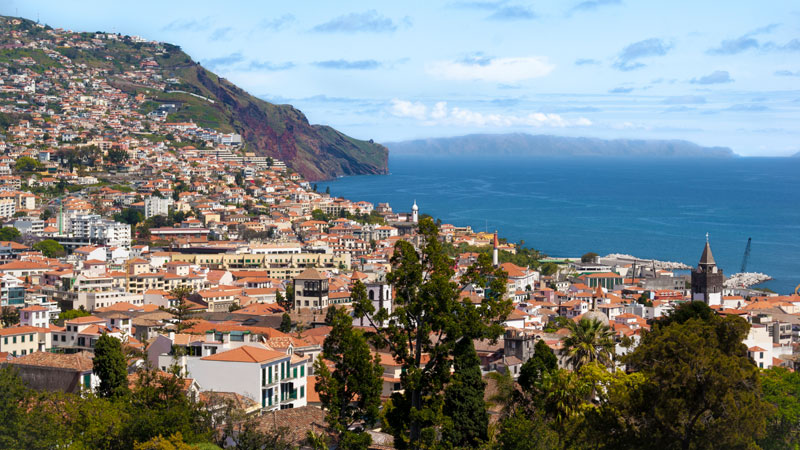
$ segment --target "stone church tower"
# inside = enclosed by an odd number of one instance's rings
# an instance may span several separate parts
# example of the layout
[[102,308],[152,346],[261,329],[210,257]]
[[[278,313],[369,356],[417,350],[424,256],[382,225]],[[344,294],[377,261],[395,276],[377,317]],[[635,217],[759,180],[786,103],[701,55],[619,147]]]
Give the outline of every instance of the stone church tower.
[[709,305],[721,305],[724,278],[722,270],[717,267],[711,251],[709,243],[707,241],[703,252],[697,267],[691,272],[691,280],[692,300],[698,301],[703,301]]

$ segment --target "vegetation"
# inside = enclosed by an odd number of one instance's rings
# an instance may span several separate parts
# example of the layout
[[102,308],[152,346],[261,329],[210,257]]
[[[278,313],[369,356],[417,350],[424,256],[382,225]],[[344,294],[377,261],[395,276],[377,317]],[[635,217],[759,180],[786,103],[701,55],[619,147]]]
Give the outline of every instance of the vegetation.
[[[326,411],[326,422],[338,435],[340,440],[348,444],[343,448],[356,449],[366,449],[371,442],[370,435],[362,432],[364,427],[372,425],[378,419],[378,411],[381,404],[382,378],[383,369],[378,356],[373,354],[362,331],[353,328],[351,316],[343,309],[333,309],[332,330],[324,342],[322,355],[313,363],[317,377],[317,390],[323,406]],[[366,290],[363,284],[356,282],[353,291],[354,298],[366,298]],[[329,370],[322,357],[334,364],[333,371]]]
[[567,321],[567,328],[571,333],[563,339],[563,350],[571,367],[576,371],[586,364],[596,361],[605,366],[609,367],[613,364],[614,345],[613,332],[609,326],[595,319],[581,319],[579,322]]
[[14,167],[17,172],[31,172],[41,170],[42,166],[39,161],[31,157],[24,156],[17,159]]
[[21,238],[21,233],[17,228],[11,227],[2,227],[0,230],[0,241],[10,241],[19,242]]
[[[503,250],[498,251],[498,260],[501,264],[509,262],[521,267],[538,268],[540,265],[539,259],[546,257],[537,250],[521,246],[518,246],[515,253]],[[442,244],[447,254],[453,258],[459,254],[469,252],[481,254],[490,255],[494,249],[490,246],[474,246],[463,243],[456,246],[449,243]]]
[[62,325],[65,321],[76,319],[76,318],[89,316],[91,314],[83,309],[74,309],[68,310],[63,312],[58,315],[57,322]]
[[54,240],[50,239],[45,239],[33,245],[32,249],[42,252],[43,255],[50,258],[55,258],[64,256],[66,252],[63,246],[58,242]]
[[[376,345],[388,348],[394,358],[402,367],[401,385],[404,393],[394,393],[385,415],[388,430],[395,436],[395,446],[399,448],[418,448],[424,445],[432,445],[444,420],[442,414],[443,390],[450,378],[450,369],[456,344],[461,339],[496,339],[503,331],[501,323],[510,311],[510,301],[502,300],[505,284],[502,280],[492,285],[491,294],[479,305],[459,301],[458,286],[450,280],[453,275],[452,264],[437,236],[439,230],[430,218],[422,218],[419,224],[419,231],[425,243],[420,254],[409,242],[398,241],[391,260],[392,268],[386,279],[396,287],[393,312],[389,313],[385,308],[376,312],[372,302],[363,299],[354,304],[355,316],[367,318],[373,330],[373,339]],[[496,271],[485,258],[471,271],[475,281],[480,283]],[[391,323],[388,327],[378,327],[377,324],[387,320]]]
[[290,315],[286,312],[284,312],[282,316],[281,322],[278,330],[284,333],[290,333],[293,327],[292,321]]
[[[0,440],[0,448],[19,449],[73,448],[80,449],[120,449],[187,448],[186,444],[209,443],[211,436],[209,420],[201,405],[192,401],[183,390],[183,378],[148,370],[137,371],[137,381],[129,395],[107,398],[84,392],[80,395],[44,391],[38,392],[26,388],[12,365],[0,369]],[[153,443],[164,440],[167,435],[172,447],[152,447]]]
[[170,295],[174,298],[174,306],[168,310],[173,314],[173,317],[176,322],[176,331],[179,332],[191,327],[194,323],[190,321],[191,313],[190,306],[187,300],[193,294],[194,290],[187,286],[178,286],[170,291]]
[[18,324],[20,320],[20,316],[19,311],[16,307],[10,306],[3,306],[0,310],[0,321],[3,327],[9,327]]
[[599,255],[596,253],[592,252],[588,252],[581,256],[581,262],[586,263],[595,263]]
[[370,214],[357,212],[356,214],[352,214],[343,209],[338,216],[334,216],[324,213],[322,210],[316,209],[312,211],[312,219],[315,220],[329,222],[338,218],[343,218],[355,221],[362,224],[378,224],[380,225],[385,224],[385,219],[374,210]]
[[104,333],[97,341],[94,348],[93,369],[93,373],[100,378],[100,383],[96,393],[101,397],[116,398],[125,396],[128,392],[127,367],[120,340]]

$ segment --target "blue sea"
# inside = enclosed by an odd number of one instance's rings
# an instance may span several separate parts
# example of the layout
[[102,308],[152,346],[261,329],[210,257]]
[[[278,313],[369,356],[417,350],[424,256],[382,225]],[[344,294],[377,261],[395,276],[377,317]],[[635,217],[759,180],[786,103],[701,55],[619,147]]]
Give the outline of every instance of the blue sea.
[[389,175],[347,177],[319,184],[320,192],[330,186],[332,195],[375,203],[389,201],[394,211],[408,211],[416,199],[421,211],[449,223],[472,226],[474,230],[498,230],[501,236],[537,249],[551,256],[575,257],[591,250],[599,254],[624,253],[643,258],[684,262],[694,267],[699,259],[708,232],[716,263],[728,274],[739,272],[748,238],[752,238],[752,249],[746,271],[766,273],[775,279],[760,285],[784,294],[792,292],[800,282],[800,158],[662,159],[556,158],[495,157],[491,158],[389,156]]

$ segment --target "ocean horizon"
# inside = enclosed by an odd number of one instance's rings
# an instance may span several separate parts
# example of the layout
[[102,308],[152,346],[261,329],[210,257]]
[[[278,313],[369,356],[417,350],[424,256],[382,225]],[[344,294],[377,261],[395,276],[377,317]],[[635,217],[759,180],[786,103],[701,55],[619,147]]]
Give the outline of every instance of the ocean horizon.
[[697,264],[708,232],[715,259],[726,275],[739,272],[748,238],[752,238],[752,250],[747,265],[747,272],[763,272],[774,279],[756,286],[769,288],[782,294],[792,293],[800,281],[800,158],[776,157],[695,158],[537,157],[488,156],[478,157],[436,156],[399,156],[390,154],[388,175],[351,176],[318,183],[318,190],[330,189],[332,195],[356,201],[389,202],[394,211],[408,211],[415,200],[421,212],[455,225],[468,225],[477,231],[498,231],[500,236],[557,257],[576,257],[590,251],[603,255],[611,253],[631,254],[640,258],[682,262],[692,266]]

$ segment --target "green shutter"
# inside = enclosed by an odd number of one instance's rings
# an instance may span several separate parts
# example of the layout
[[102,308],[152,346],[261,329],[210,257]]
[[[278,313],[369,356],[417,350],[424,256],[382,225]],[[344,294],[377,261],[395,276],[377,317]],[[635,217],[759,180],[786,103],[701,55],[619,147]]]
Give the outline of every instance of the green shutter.
[[268,381],[270,385],[272,383],[273,373],[272,367],[269,367],[268,374],[269,372]]
[[297,378],[298,374],[298,369],[296,366],[293,370],[293,377],[296,378]]
[[304,365],[300,367],[300,376],[302,377],[306,376],[304,374],[304,370],[305,366]]
[[284,379],[285,377],[285,366],[283,362],[282,361],[280,365],[281,369],[281,379]]
[[304,391],[305,387],[303,386],[301,386],[300,389],[300,398],[304,398]]

